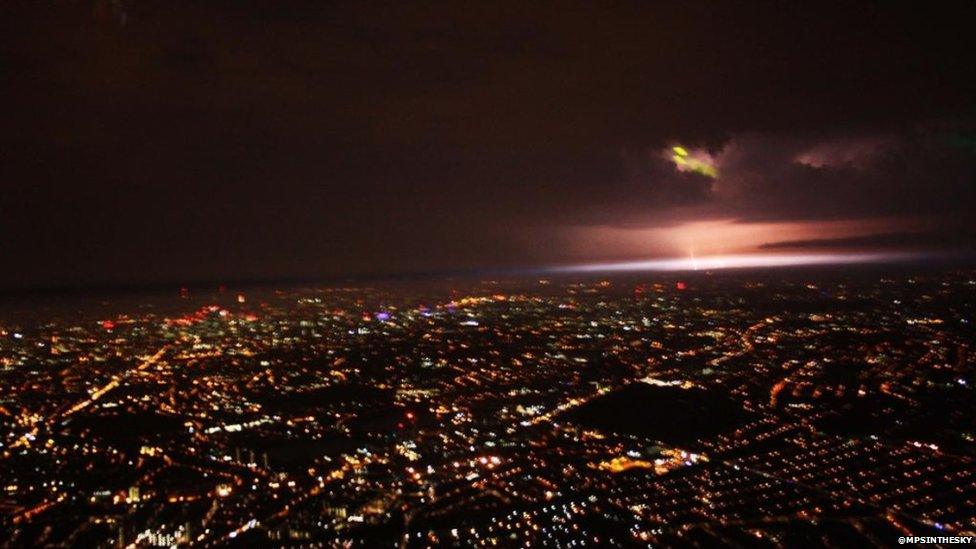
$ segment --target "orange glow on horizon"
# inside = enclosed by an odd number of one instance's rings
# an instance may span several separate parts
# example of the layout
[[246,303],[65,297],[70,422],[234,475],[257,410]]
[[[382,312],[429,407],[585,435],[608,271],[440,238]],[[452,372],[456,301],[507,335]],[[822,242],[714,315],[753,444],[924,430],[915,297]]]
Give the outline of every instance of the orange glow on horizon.
[[860,235],[890,232],[895,225],[901,231],[922,230],[925,224],[919,220],[896,220],[886,219],[807,221],[740,222],[734,219],[713,219],[700,221],[691,221],[656,227],[623,227],[605,226],[579,227],[571,229],[563,235],[563,244],[573,257],[583,260],[595,258],[621,257],[697,257],[720,255],[734,255],[764,252],[763,244],[818,239],[837,239]]
[[781,267],[819,265],[878,263],[884,262],[903,261],[921,257],[923,254],[907,252],[876,252],[872,253],[848,252],[844,253],[745,254],[732,254],[707,256],[696,258],[672,258],[614,262],[599,262],[550,268],[553,272],[575,272],[670,271],[707,271],[724,269]]

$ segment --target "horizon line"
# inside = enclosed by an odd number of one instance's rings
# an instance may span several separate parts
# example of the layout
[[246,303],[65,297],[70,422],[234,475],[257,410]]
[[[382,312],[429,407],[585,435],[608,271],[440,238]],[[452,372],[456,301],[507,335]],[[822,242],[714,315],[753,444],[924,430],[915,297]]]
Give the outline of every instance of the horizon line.
[[906,263],[926,259],[949,261],[976,260],[973,254],[936,252],[839,252],[835,253],[795,254],[761,253],[733,254],[722,254],[694,257],[671,257],[641,260],[630,260],[524,267],[494,267],[384,273],[358,273],[335,275],[312,275],[197,279],[144,281],[106,281],[0,286],[0,298],[5,298],[41,294],[60,295],[107,292],[111,293],[146,290],[218,288],[222,286],[251,287],[267,285],[334,284],[340,282],[376,282],[498,275],[552,275],[627,272],[701,272],[755,268],[769,269],[810,266],[887,264]]

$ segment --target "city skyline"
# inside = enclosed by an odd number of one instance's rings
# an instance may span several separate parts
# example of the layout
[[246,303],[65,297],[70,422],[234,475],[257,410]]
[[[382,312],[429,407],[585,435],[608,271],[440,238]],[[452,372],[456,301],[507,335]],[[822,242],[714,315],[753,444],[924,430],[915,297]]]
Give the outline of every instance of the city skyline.
[[108,547],[316,546],[573,546],[581,543],[618,546],[886,546],[909,537],[976,536],[976,434],[972,430],[976,275],[971,268],[933,269],[872,263],[852,270],[832,267],[684,272],[568,273],[544,278],[430,279],[370,284],[206,288],[35,299],[0,309],[0,545]]

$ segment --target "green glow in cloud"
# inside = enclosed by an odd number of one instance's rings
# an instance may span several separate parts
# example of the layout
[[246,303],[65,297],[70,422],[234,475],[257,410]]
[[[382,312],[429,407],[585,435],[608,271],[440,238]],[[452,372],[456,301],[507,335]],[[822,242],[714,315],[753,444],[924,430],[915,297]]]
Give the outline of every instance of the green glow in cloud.
[[718,172],[711,159],[707,154],[701,153],[692,154],[685,148],[681,146],[672,147],[673,154],[671,158],[678,170],[684,172],[693,172],[713,179],[718,177]]

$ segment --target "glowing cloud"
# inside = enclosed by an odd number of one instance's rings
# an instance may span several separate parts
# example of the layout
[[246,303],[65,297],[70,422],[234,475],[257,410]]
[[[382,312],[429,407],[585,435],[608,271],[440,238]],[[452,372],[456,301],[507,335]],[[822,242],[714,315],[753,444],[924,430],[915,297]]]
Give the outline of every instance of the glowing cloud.
[[718,177],[718,171],[713,162],[712,158],[707,153],[700,151],[691,152],[687,149],[681,146],[674,146],[671,150],[671,159],[674,163],[677,169],[682,172],[693,172],[713,179]]

